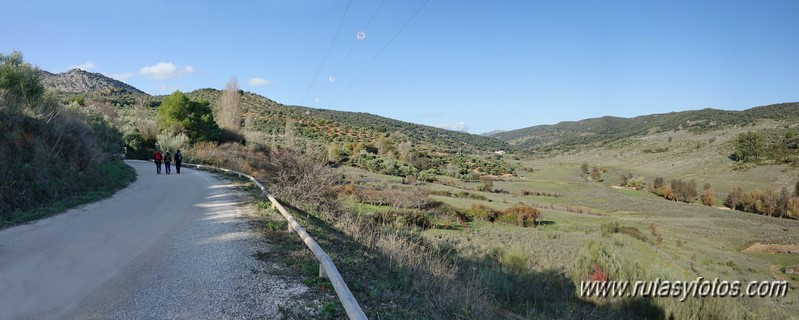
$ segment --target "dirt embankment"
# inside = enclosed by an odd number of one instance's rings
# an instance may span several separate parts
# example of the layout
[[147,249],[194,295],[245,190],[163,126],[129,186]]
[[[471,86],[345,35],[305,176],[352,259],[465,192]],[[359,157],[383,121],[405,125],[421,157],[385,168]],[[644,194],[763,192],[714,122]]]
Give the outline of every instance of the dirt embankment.
[[759,253],[762,254],[799,254],[799,245],[772,244],[763,244],[758,242],[751,245],[742,250],[740,250],[744,253],[755,254]]

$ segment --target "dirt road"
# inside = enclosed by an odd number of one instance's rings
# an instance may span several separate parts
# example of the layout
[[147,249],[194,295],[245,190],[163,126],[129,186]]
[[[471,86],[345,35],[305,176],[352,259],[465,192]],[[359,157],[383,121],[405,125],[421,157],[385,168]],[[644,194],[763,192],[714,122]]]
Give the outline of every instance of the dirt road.
[[254,258],[256,252],[269,250],[268,245],[256,236],[237,203],[240,194],[227,182],[203,171],[184,169],[182,174],[156,175],[154,165],[143,161],[126,161],[137,170],[137,181],[108,199],[80,207],[50,218],[0,231],[0,319],[165,319],[281,318],[279,308],[303,308],[308,303],[295,300],[308,290],[298,279],[287,276],[274,276],[275,265]]

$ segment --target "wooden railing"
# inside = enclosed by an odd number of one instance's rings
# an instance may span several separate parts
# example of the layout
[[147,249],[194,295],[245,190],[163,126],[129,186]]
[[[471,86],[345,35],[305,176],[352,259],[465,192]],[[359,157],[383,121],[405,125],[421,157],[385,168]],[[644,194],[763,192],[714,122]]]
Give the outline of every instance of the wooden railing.
[[331,259],[301,225],[296,220],[258,180],[251,176],[237,171],[212,166],[191,164],[184,164],[183,167],[195,167],[199,169],[205,169],[216,170],[238,175],[241,177],[245,177],[252,181],[279,211],[288,222],[288,229],[297,233],[306,245],[313,253],[320,263],[319,276],[329,279],[333,286],[347,314],[350,319],[367,319],[357,301],[350,291],[344,280]]

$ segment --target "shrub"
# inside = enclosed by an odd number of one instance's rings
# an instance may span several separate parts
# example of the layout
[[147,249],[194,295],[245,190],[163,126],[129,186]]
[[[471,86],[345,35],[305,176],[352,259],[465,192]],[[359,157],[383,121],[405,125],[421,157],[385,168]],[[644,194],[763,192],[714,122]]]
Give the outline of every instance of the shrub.
[[637,228],[629,226],[623,226],[618,228],[618,233],[624,234],[632,237],[645,243],[648,239],[644,234],[640,232]]
[[[0,52],[0,95],[8,96],[9,101],[19,101],[29,107],[34,107],[45,92],[44,86],[41,83],[41,73],[38,67],[32,65],[24,61],[23,56],[20,52],[15,51],[8,55],[4,55]],[[3,103],[0,108],[6,108],[16,105],[16,103]]]
[[714,206],[715,204],[715,192],[709,183],[706,183],[703,188],[703,191],[701,196],[701,200],[704,205],[710,206]]
[[789,200],[787,206],[787,213],[791,218],[795,219],[799,219],[799,197],[794,197],[790,199]]
[[537,220],[540,216],[540,212],[535,208],[525,204],[520,203],[516,205],[505,210],[501,212],[500,216],[500,220],[504,222],[510,222],[515,220],[515,224],[519,226],[524,227],[531,225],[536,226],[537,224]]
[[633,178],[628,180],[627,186],[635,189],[636,190],[640,190],[644,188],[645,186],[645,180],[642,176],[637,178]]
[[612,221],[614,222],[603,223],[605,224],[600,225],[600,234],[604,237],[609,237],[611,234],[618,233],[619,229],[619,225],[618,222]]
[[423,213],[419,211],[411,211],[413,212],[408,212],[401,215],[401,220],[405,225],[418,227],[424,230],[429,229],[433,226],[429,218]]
[[493,222],[497,219],[498,213],[490,207],[480,204],[474,203],[465,213],[474,219],[484,221],[488,221]]
[[591,180],[597,182],[602,182],[602,172],[598,167],[594,167],[591,171],[590,176]]

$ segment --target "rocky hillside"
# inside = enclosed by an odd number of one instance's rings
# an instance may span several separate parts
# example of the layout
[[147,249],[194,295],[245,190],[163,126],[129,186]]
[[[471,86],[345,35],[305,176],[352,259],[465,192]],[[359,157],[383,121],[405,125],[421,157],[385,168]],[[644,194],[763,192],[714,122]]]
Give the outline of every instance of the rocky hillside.
[[142,91],[120,81],[113,79],[99,73],[88,72],[80,69],[73,69],[63,73],[54,74],[46,71],[42,71],[42,82],[45,87],[61,93],[68,93],[83,94],[97,91],[114,92],[124,92],[136,94],[147,95]]

